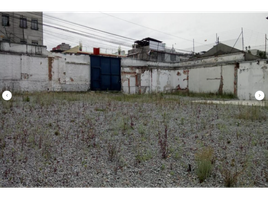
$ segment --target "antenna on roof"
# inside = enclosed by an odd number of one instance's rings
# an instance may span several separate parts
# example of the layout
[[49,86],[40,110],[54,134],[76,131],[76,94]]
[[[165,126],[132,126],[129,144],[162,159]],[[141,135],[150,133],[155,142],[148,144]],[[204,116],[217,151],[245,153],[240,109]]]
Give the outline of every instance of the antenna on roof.
[[79,41],[79,51],[82,51],[82,41]]
[[243,28],[241,28],[242,40],[242,51],[244,51],[244,41],[243,32]]
[[193,38],[193,40],[193,55],[195,51],[194,40]]
[[217,32],[216,34],[216,45],[219,44],[219,37],[217,36]]

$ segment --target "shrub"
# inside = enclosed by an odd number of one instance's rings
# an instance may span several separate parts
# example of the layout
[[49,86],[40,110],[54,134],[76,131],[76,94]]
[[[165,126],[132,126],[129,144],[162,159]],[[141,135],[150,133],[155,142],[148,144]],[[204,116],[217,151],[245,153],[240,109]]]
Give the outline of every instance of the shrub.
[[237,179],[239,175],[240,174],[236,172],[232,173],[230,169],[226,169],[226,168],[222,170],[221,169],[221,173],[224,179],[224,186],[227,187],[232,187],[236,186],[237,182]]
[[236,165],[235,167],[233,163],[234,170],[233,171],[231,167],[227,167],[227,166],[221,169],[220,172],[223,177],[224,185],[226,187],[235,187],[237,184],[238,178],[245,170],[247,166],[247,162],[242,168],[239,172]]
[[152,158],[152,154],[151,151],[147,150],[147,152],[142,152],[138,151],[137,155],[135,157],[137,163],[142,163],[140,162],[146,161]]
[[108,159],[109,161],[113,161],[117,158],[118,150],[115,144],[110,144],[109,142],[108,147]]
[[29,96],[25,96],[27,97],[23,98],[23,101],[26,102],[30,102],[30,100]]
[[197,170],[196,171],[197,175],[199,179],[200,183],[204,181],[210,175],[212,170],[213,154],[214,152],[212,148],[210,147],[204,147],[200,152],[196,153]]
[[145,133],[145,131],[144,126],[140,124],[138,127],[138,132],[142,135],[146,134]]

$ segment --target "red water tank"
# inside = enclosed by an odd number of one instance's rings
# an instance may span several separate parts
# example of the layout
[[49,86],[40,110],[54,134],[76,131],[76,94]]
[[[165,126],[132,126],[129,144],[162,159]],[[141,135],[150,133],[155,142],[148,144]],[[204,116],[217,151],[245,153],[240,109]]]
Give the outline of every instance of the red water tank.
[[95,55],[99,55],[100,53],[100,48],[93,48],[93,54]]

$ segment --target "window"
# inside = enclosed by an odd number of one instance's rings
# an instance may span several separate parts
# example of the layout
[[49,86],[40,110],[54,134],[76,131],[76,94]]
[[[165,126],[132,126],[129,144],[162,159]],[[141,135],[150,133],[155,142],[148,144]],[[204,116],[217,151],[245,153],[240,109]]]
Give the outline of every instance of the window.
[[34,30],[38,30],[38,20],[32,19],[31,24],[31,29]]
[[174,54],[170,54],[170,57],[171,61],[176,61],[176,55]]
[[8,38],[3,38],[2,41],[5,42],[10,42],[10,39]]
[[2,26],[9,26],[9,15],[2,15]]
[[21,17],[20,20],[20,27],[23,28],[27,28],[27,19],[25,17]]
[[38,45],[38,41],[32,40],[32,44],[34,45]]
[[28,42],[24,39],[22,39],[19,41],[23,44],[26,44]]

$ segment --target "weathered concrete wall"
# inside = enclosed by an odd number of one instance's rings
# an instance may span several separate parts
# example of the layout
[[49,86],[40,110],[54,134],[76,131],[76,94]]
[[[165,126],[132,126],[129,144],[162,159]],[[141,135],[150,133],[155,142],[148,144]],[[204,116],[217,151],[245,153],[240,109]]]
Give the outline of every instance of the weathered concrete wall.
[[121,76],[122,84],[122,89],[124,93],[132,94],[139,93],[139,94],[155,92],[170,92],[176,90],[186,91],[188,88],[188,70],[163,69],[146,67],[122,67],[122,78]]
[[122,58],[121,61],[121,66],[124,67],[142,67],[140,66],[145,67],[164,67],[166,68],[179,67],[181,66],[180,63],[169,63],[159,62],[145,61],[129,58]]
[[234,86],[235,82],[235,64],[231,64],[233,65],[226,65],[222,66],[222,73],[223,81],[223,85],[222,92],[224,93],[237,95],[235,93],[235,87],[234,89],[235,85]]
[[50,86],[50,90],[57,91],[85,91],[89,90],[90,86],[90,57],[87,55],[66,55],[54,53],[49,59],[51,59],[51,65],[47,68],[51,67],[51,73],[49,82]]
[[246,60],[243,53],[232,53],[234,54],[223,55],[207,57],[208,58],[203,58],[194,60],[184,61],[186,62],[181,62],[179,66],[181,67],[194,66],[202,66],[210,64],[218,64],[218,65],[222,63],[227,64],[225,63],[232,62],[238,62]]
[[62,84],[62,89],[65,91],[85,91],[89,90],[90,86],[90,66],[87,64],[78,64],[72,63],[74,64],[68,63],[66,63],[66,79],[65,84]]
[[185,61],[177,63],[171,63],[157,62],[145,61],[129,58],[122,58],[121,63],[122,66],[127,67],[137,67],[141,66],[156,67],[175,68],[185,68],[202,67],[206,65],[226,65],[230,62],[232,63],[244,61],[245,60],[244,55],[243,53],[233,53],[233,54],[214,56],[192,60]]
[[[228,64],[228,61],[232,62],[235,60],[243,60],[243,53],[236,53],[236,54],[214,57],[210,57],[205,59],[178,63],[174,64],[170,63],[162,63],[148,62],[126,58],[122,59],[122,81],[123,91],[127,93],[143,93],[145,86],[147,91],[154,92],[162,92],[178,90],[179,91],[187,91],[199,93],[228,93],[235,94],[234,84],[235,78],[235,64]],[[139,85],[138,79],[141,73],[141,81],[147,79],[147,84]],[[144,70],[136,70],[140,68]],[[224,63],[225,60],[227,63]]]
[[201,68],[193,68],[189,70],[189,90],[190,92],[203,93],[221,93],[219,94],[229,93],[234,94],[234,69],[235,65],[234,64],[232,65],[227,65],[211,67]]
[[[140,61],[127,58],[122,60],[121,67],[121,73],[122,91],[129,94],[140,93],[183,91],[210,93],[231,93],[237,95],[239,99],[253,100],[256,91],[261,90],[268,96],[268,64],[264,60],[257,62],[240,61],[239,63],[234,62],[230,63],[209,63],[198,65],[186,65],[182,66],[182,63],[173,64],[169,63],[161,63]],[[8,89],[12,91],[85,91],[90,90],[90,57],[87,55],[75,55],[51,54],[48,56],[42,56],[22,54],[2,53],[0,55],[0,90]]]
[[255,100],[255,93],[260,90],[264,92],[265,96],[265,100],[268,100],[268,66],[267,61],[261,60],[263,61],[256,62],[258,61],[240,63],[239,68],[237,73],[238,75],[238,89],[237,94],[239,99],[248,100]]
[[21,56],[11,55],[6,55],[0,54],[1,67],[0,70],[0,80],[6,81],[7,80],[16,80],[20,79],[20,70],[21,60]]
[[47,86],[47,58],[43,57],[32,56],[22,55],[0,54],[0,61],[1,65],[0,70],[0,89],[8,89],[14,91],[37,91],[46,90]]
[[0,54],[0,90],[4,90],[7,89],[13,91],[83,91],[87,91],[90,87],[90,57],[86,55],[59,55],[61,56],[54,55],[50,55],[50,57],[40,56],[34,56],[14,54]]
[[174,85],[176,90],[177,89],[179,91],[188,91],[189,87],[188,89],[189,81],[189,70],[187,69],[182,70],[184,69],[180,70],[176,70],[174,74],[173,72],[172,74],[174,78],[173,79],[173,87]]
[[45,46],[40,46],[29,44],[23,44],[13,43],[5,42],[1,41],[0,44],[0,52],[11,52],[23,54],[41,55],[43,55],[47,56],[49,53],[46,48]]
[[214,93],[218,91],[220,86],[221,72],[221,68],[219,67],[210,67],[208,68],[201,68],[191,69],[189,72],[189,90],[190,92],[201,93],[207,93],[211,92]]

